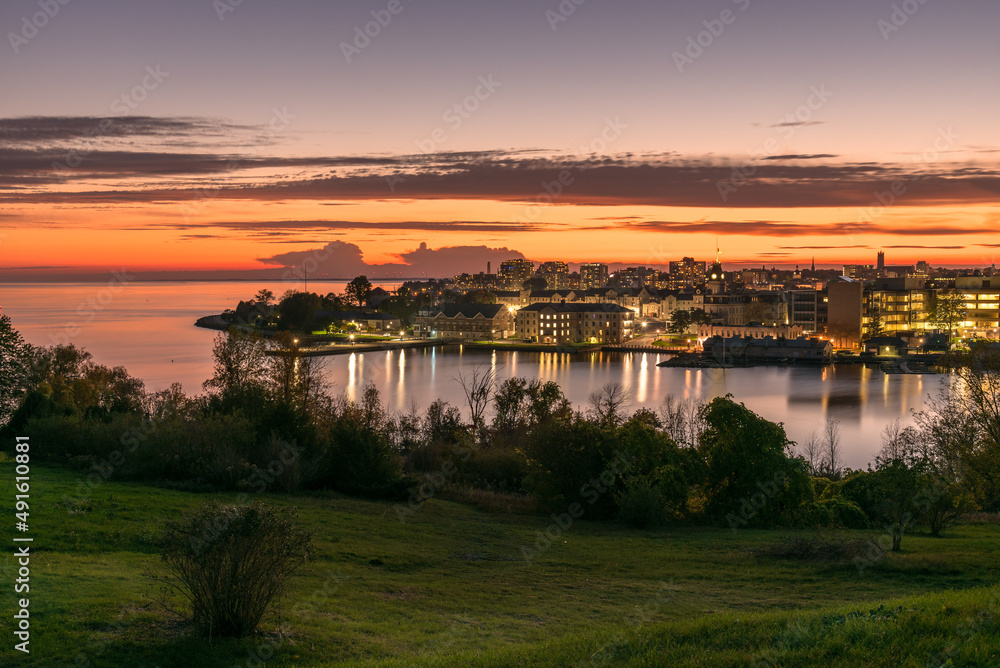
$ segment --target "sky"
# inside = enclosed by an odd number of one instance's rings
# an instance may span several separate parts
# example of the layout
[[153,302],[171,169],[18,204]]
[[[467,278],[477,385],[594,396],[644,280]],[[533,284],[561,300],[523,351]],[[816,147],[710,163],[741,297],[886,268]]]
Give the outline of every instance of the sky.
[[990,266],[1000,248],[1000,4],[992,0],[617,0],[370,0],[354,2],[235,0],[9,0],[0,6],[0,64],[4,93],[0,107],[0,279],[64,276],[90,272],[281,271],[308,263],[316,276],[414,277],[483,270],[508,258],[659,265],[687,256],[711,260],[719,246],[726,266],[869,263],[884,249],[889,264]]

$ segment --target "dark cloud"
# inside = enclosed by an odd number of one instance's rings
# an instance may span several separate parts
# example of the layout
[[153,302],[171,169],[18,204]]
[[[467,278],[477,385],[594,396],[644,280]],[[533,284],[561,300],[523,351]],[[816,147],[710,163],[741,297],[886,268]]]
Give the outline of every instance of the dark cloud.
[[258,259],[262,263],[281,267],[292,273],[303,273],[307,270],[310,276],[326,276],[340,278],[347,278],[373,271],[379,276],[394,275],[411,277],[422,276],[442,276],[485,271],[487,262],[492,262],[494,270],[498,270],[500,262],[509,259],[524,259],[524,254],[505,248],[491,248],[484,246],[457,246],[432,249],[422,242],[416,250],[400,254],[401,264],[370,264],[365,261],[360,247],[353,243],[333,241],[320,248],[303,251],[295,251]]
[[[0,151],[0,202],[57,204],[192,203],[205,199],[234,199],[261,202],[308,200],[334,204],[346,201],[472,199],[534,204],[601,205],[635,205],[708,208],[880,207],[875,197],[899,180],[907,190],[896,198],[897,205],[917,207],[1000,202],[1000,170],[967,165],[884,163],[797,163],[838,157],[833,154],[791,154],[772,156],[751,164],[752,172],[745,177],[747,163],[736,156],[726,159],[683,159],[674,155],[562,156],[543,150],[460,152],[425,154],[295,157],[257,155],[240,136],[255,129],[212,119],[134,117],[113,119],[117,139],[136,138],[136,142],[93,141],[85,134],[102,120],[94,117],[35,117],[0,120],[0,138],[6,139]],[[78,188],[73,193],[49,188],[68,180],[108,181],[106,189]],[[75,150],[77,167],[68,170],[55,168],[53,163],[65,163]],[[154,177],[172,177],[169,187]],[[148,138],[143,151],[135,145]]]
[[242,232],[253,235],[272,234],[276,235],[306,231],[364,230],[390,230],[485,233],[490,232],[523,232],[550,231],[554,228],[552,224],[485,221],[415,221],[369,222],[334,220],[313,220],[309,221],[261,221],[190,223],[158,223],[145,226],[144,229],[156,228],[161,229],[190,230],[204,228],[216,228]]
[[839,157],[838,155],[830,154],[788,154],[784,155],[769,156],[762,159],[772,161],[797,160],[805,160],[831,158]]
[[769,127],[775,128],[790,127],[800,127],[817,125],[824,124],[824,121],[787,121],[770,125]]
[[779,237],[826,236],[833,234],[857,235],[862,234],[879,234],[913,236],[971,235],[988,233],[990,231],[981,227],[923,226],[908,228],[897,225],[853,222],[830,222],[808,223],[788,221],[758,220],[730,221],[659,221],[630,222],[615,226],[590,227],[581,229],[630,229],[669,233],[701,233],[721,235],[741,235]]
[[945,246],[927,245],[889,245],[882,247],[888,249],[921,249],[944,250],[963,250],[967,248],[966,246],[954,245]]
[[863,245],[817,245],[813,246],[779,246],[779,250],[830,250],[853,249],[871,249],[873,246]]
[[52,117],[31,116],[0,119],[0,140],[13,143],[39,143],[62,142],[90,137],[167,136],[190,136],[198,138],[227,134],[236,131],[253,129],[249,127],[233,124],[216,119],[189,117],[158,118],[141,116],[121,117]]

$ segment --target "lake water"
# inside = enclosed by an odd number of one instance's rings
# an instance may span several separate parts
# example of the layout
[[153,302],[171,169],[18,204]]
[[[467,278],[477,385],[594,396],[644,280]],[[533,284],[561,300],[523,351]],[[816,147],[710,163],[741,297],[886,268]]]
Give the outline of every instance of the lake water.
[[[630,393],[632,406],[657,407],[666,396],[705,399],[729,393],[768,420],[783,422],[790,438],[801,443],[813,432],[821,432],[827,419],[839,420],[846,465],[865,467],[880,446],[880,430],[896,417],[909,422],[912,410],[919,410],[928,395],[937,392],[941,376],[890,375],[860,366],[814,367],[763,367],[744,369],[676,369],[655,367],[666,356],[646,353],[577,355],[516,352],[473,351],[447,348],[365,353],[324,358],[328,376],[335,390],[356,397],[370,381],[376,385],[391,408],[398,410],[421,409],[438,397],[461,407],[465,404],[457,378],[476,369],[492,369],[500,379],[516,376],[556,381],[574,404],[585,407],[589,394],[610,382],[621,382]],[[194,327],[196,318],[230,308],[265,287],[279,295],[302,284],[239,282],[135,282],[124,284],[0,284],[0,305],[29,343],[42,346],[69,341],[90,351],[96,362],[110,366],[124,366],[154,391],[179,381],[190,395],[201,391],[201,384],[211,373],[211,350],[215,332]],[[310,283],[309,289],[323,293],[344,291],[342,283]]]

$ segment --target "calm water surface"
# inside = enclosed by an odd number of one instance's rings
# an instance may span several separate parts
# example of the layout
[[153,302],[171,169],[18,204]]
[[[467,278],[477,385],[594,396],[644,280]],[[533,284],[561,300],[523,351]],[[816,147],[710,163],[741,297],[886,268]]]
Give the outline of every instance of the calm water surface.
[[[912,409],[920,409],[928,393],[936,393],[941,376],[889,375],[859,366],[812,367],[771,367],[699,370],[656,368],[656,363],[667,357],[654,354],[613,354],[579,355],[514,352],[466,351],[455,349],[437,349],[365,353],[326,358],[327,373],[335,390],[356,397],[370,381],[375,384],[393,410],[421,409],[437,397],[461,406],[465,403],[456,378],[477,368],[492,368],[500,379],[516,376],[556,381],[575,405],[585,405],[589,394],[609,382],[620,381],[630,392],[633,405],[656,407],[666,396],[705,399],[730,393],[767,419],[783,422],[791,440],[802,441],[822,429],[827,418],[839,420],[847,466],[866,466],[880,446],[880,430],[896,417],[908,422]],[[211,350],[215,332],[194,327],[196,318],[230,308],[265,287],[279,295],[294,285],[285,283],[217,282],[129,283],[112,293],[107,284],[0,284],[0,305],[29,343],[41,346],[68,341],[88,349],[99,364],[124,366],[154,391],[179,381],[190,395],[198,392],[211,371]],[[312,291],[342,292],[344,283],[309,284]]]

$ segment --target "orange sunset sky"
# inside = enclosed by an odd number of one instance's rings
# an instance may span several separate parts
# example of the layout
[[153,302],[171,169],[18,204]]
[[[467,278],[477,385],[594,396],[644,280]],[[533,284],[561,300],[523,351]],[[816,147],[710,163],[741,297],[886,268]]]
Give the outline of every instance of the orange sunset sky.
[[382,3],[245,3],[221,15],[208,2],[138,3],[114,0],[95,6],[72,2],[29,38],[17,38],[33,3],[11,2],[0,9],[0,25],[10,30],[3,58],[6,91],[0,123],[0,279],[51,278],[121,270],[166,272],[281,269],[315,256],[327,276],[419,277],[481,270],[506,258],[659,265],[687,256],[711,260],[718,238],[726,266],[873,263],[877,249],[886,251],[888,262],[988,267],[1000,248],[999,42],[1000,5],[984,0],[915,4],[912,14],[895,14],[892,2],[801,3],[790,0],[756,1],[583,3],[565,17],[554,3],[405,2],[386,20]]

